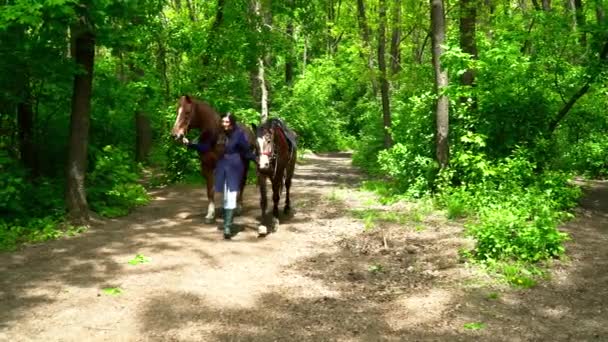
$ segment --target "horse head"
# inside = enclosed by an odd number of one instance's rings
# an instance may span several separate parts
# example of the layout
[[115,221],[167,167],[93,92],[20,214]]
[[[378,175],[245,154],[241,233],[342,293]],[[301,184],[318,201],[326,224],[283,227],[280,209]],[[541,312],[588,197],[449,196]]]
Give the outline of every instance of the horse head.
[[252,127],[256,135],[256,147],[259,157],[258,169],[262,172],[268,172],[274,167],[276,167],[277,160],[282,147],[284,152],[286,152],[286,142],[284,134],[281,130],[281,126],[277,125],[274,119],[270,119],[263,122],[258,128],[252,123]]
[[191,97],[186,95],[180,97],[177,107],[177,117],[171,132],[171,136],[177,141],[183,141],[191,126],[191,122],[193,118],[194,114],[194,109],[195,105]]

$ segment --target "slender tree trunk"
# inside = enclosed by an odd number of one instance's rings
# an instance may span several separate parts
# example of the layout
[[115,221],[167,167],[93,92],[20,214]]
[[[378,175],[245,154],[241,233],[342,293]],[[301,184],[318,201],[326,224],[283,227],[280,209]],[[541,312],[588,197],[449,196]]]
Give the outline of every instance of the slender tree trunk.
[[[363,44],[363,50],[362,54],[367,60],[367,64],[369,71],[373,74],[374,70],[373,53],[371,47],[371,30],[368,24],[364,0],[357,0],[357,15],[358,23]],[[375,77],[371,77],[371,82],[373,94],[377,94],[378,85]]]
[[72,30],[75,63],[84,71],[74,76],[69,144],[69,154],[67,163],[66,201],[69,219],[76,224],[86,224],[89,219],[88,206],[85,189],[85,178],[87,162],[87,151],[89,132],[91,100],[95,45],[95,38],[82,19],[81,27]]
[[393,4],[392,23],[391,51],[391,74],[397,74],[401,69],[401,55],[400,51],[401,33],[401,0],[394,0]]
[[[585,95],[590,88],[591,84],[597,79],[598,74],[596,71],[592,76],[588,78],[584,85],[576,92],[558,113],[555,119],[549,123],[549,132],[552,134],[555,130],[561,121],[565,118],[568,113],[579,99],[584,95]],[[608,39],[604,44],[599,56],[600,60],[600,64],[608,64]]]
[[[293,17],[294,16],[290,15],[287,25],[286,30],[288,42],[289,46],[288,46],[286,59],[285,66],[285,81],[287,86],[291,87],[293,83],[294,74],[295,56],[295,45],[294,26]],[[292,15],[294,11],[294,0],[288,0],[288,5],[291,10]]]
[[436,112],[436,155],[438,163],[442,169],[448,166],[449,158],[449,146],[448,142],[449,124],[449,100],[447,96],[444,92],[448,85],[448,74],[446,69],[441,66],[441,57],[443,53],[442,45],[445,41],[446,24],[445,19],[445,13],[443,0],[430,0],[431,8],[432,58],[435,75],[436,92],[438,97]]
[[552,7],[551,4],[551,0],[542,0],[542,6],[544,11],[551,11]]
[[[258,45],[259,56],[257,62],[257,76],[252,75],[252,88],[254,97],[257,101],[259,94],[259,101],[261,121],[268,119],[269,107],[269,90],[265,74],[265,69],[269,59],[269,56],[266,52],[267,46]],[[262,23],[262,25],[271,25],[271,14],[264,11],[270,11],[269,4],[263,7],[262,0],[254,0],[251,4],[252,6],[250,10],[256,23]],[[256,29],[258,36],[262,36],[263,28],[260,24],[256,24]],[[259,91],[256,90],[257,87]]]
[[[471,55],[471,59],[477,59],[478,57],[476,42],[475,38],[476,36],[476,18],[477,0],[461,0],[460,5],[460,46],[462,51]],[[471,87],[474,85],[475,75],[474,70],[468,68],[462,76],[461,79],[461,84],[465,86]],[[473,102],[473,106],[475,106],[476,100],[472,98]],[[466,101],[466,98],[461,98],[461,101]]]
[[583,0],[574,0],[575,22],[576,29],[580,32],[580,43],[584,48],[587,44],[587,39],[585,30],[586,22],[582,1]]
[[387,21],[386,14],[386,0],[380,0],[379,7],[379,18],[378,41],[378,61],[380,76],[380,81],[382,105],[384,133],[384,146],[389,149],[393,143],[390,130],[391,128],[391,115],[389,97],[389,85],[387,77],[385,49],[386,41],[386,25]]
[[21,160],[23,164],[30,172],[32,177],[38,176],[38,171],[36,165],[36,155],[34,147],[34,117],[29,91],[26,91],[25,97],[19,102],[17,107],[18,119],[18,134]]
[[150,120],[146,114],[142,111],[137,111],[135,115],[136,139],[136,161],[143,162],[147,160],[150,151],[152,146],[152,132]]

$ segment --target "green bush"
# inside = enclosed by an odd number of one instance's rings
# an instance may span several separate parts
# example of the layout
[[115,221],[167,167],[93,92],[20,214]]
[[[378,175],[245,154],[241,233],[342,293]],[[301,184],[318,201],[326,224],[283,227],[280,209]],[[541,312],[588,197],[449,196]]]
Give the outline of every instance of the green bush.
[[87,193],[89,202],[93,210],[105,216],[110,217],[125,215],[134,207],[145,204],[149,202],[149,197],[143,186],[137,183],[139,177],[136,170],[133,166],[132,159],[126,152],[111,146],[106,146],[96,156],[94,169],[88,177]]
[[[476,240],[476,247],[470,254],[476,259],[482,261],[494,261],[503,260],[512,261],[535,262],[561,255],[564,251],[563,242],[567,239],[567,235],[557,230],[558,223],[572,216],[565,211],[574,206],[581,194],[581,190],[571,185],[569,175],[561,172],[548,171],[539,174],[535,173],[536,165],[525,158],[527,154],[524,150],[516,152],[513,156],[497,162],[491,162],[479,156],[467,158],[476,162],[470,163],[456,162],[457,172],[452,169],[452,175],[458,174],[459,185],[446,187],[440,201],[447,209],[449,217],[465,216],[474,213],[474,222],[467,224],[467,233]],[[474,182],[476,176],[479,181]]]

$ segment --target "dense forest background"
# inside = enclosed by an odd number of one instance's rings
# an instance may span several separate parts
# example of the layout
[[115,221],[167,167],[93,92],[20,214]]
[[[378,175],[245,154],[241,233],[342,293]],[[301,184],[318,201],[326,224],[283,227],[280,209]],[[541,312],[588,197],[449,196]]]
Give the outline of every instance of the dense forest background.
[[582,192],[570,182],[574,176],[602,178],[608,175],[608,43],[607,0],[402,0],[130,0],[1,0],[0,12],[0,247],[10,250],[23,242],[41,241],[84,230],[91,212],[110,217],[124,214],[149,200],[141,181],[146,170],[147,184],[153,186],[198,177],[197,157],[169,138],[179,95],[190,94],[206,101],[221,112],[232,111],[244,122],[256,122],[265,117],[282,117],[299,133],[301,147],[313,151],[354,150],[353,162],[374,177],[364,185],[380,193],[386,201],[429,198],[451,218],[466,218],[468,232],[478,242],[474,250],[462,252],[469,258],[491,264],[505,261],[532,264],[564,254],[564,235],[555,228],[566,218]]

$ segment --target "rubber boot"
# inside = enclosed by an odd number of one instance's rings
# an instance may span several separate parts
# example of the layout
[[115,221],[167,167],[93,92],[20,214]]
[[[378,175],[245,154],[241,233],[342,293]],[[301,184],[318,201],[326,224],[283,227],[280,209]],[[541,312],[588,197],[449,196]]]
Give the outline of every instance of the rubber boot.
[[224,209],[224,224],[223,229],[224,239],[231,239],[232,235],[234,209]]

